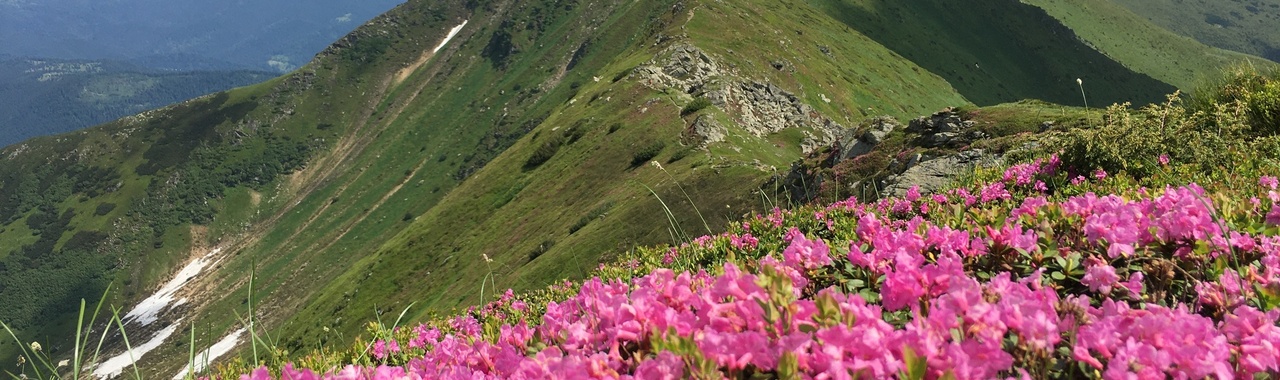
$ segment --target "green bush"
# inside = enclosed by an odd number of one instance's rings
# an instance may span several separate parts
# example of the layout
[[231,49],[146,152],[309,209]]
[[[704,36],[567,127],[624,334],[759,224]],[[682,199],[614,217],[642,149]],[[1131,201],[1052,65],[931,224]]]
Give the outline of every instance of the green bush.
[[668,164],[677,162],[687,157],[696,151],[696,147],[690,146],[683,149],[676,151],[667,161]]
[[96,207],[95,211],[95,215],[100,216],[105,216],[116,208],[116,204],[112,203],[101,203]]
[[[1183,106],[1180,94],[1172,94],[1166,103],[1152,105],[1136,111],[1129,109],[1127,105],[1116,105],[1107,109],[1101,126],[1088,129],[1077,129],[1064,133],[1047,146],[1052,150],[1061,151],[1064,164],[1082,173],[1100,168],[1110,172],[1125,171],[1136,178],[1145,178],[1165,169],[1159,158],[1166,156],[1171,163],[1191,164],[1204,173],[1232,169],[1249,158],[1267,152],[1266,140],[1274,142],[1274,138],[1256,135],[1257,129],[1251,127],[1248,104],[1236,100],[1216,101],[1194,106],[1195,111]],[[1241,93],[1242,98],[1253,95]]]
[[527,160],[525,166],[524,166],[526,170],[535,168],[550,160],[558,151],[562,143],[562,138],[555,138],[540,145]]
[[[1247,121],[1249,135],[1263,136],[1280,134],[1280,69],[1261,72],[1251,67],[1239,67],[1228,71],[1220,78],[1197,90],[1189,103],[1188,108],[1193,112],[1214,113],[1218,107],[1228,106],[1244,115]],[[1239,103],[1239,108],[1234,107],[1233,103]]]
[[684,107],[681,111],[681,116],[685,116],[696,113],[707,107],[711,106],[711,102],[707,99],[702,97],[698,97]]
[[582,217],[569,228],[569,233],[573,234],[590,223],[606,214],[615,205],[611,202],[607,202],[592,210]]
[[657,141],[641,149],[633,154],[633,158],[631,163],[632,167],[637,167],[651,160],[660,154],[660,153],[665,147],[665,142]]
[[536,247],[528,253],[528,260],[532,261],[544,254],[552,248],[556,243],[554,240],[548,239],[543,242]]
[[565,130],[564,134],[567,144],[572,144],[579,140],[580,138],[584,136],[587,130],[586,124],[586,120],[580,120],[569,128]]
[[389,38],[381,36],[372,36],[360,38],[350,46],[342,50],[341,56],[346,60],[362,65],[370,63],[382,56],[391,45],[392,41]]

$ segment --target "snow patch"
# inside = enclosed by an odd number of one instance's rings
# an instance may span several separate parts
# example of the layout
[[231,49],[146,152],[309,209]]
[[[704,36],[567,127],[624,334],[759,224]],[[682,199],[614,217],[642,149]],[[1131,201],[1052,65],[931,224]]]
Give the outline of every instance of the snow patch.
[[178,274],[155,293],[142,301],[126,314],[124,321],[136,321],[144,326],[148,325],[156,321],[160,312],[168,308],[173,304],[178,305],[185,303],[186,299],[174,300],[175,293],[179,290],[191,279],[200,274],[203,269],[214,262],[214,256],[223,249],[217,247],[204,256],[191,262],[181,269]]
[[444,39],[438,46],[433,49],[432,53],[434,54],[440,50],[466,25],[469,20],[464,20],[461,24],[451,29],[447,35]]
[[[208,365],[218,358],[230,352],[240,341],[240,336],[246,332],[246,328],[242,328],[233,332],[195,356],[193,364],[196,374],[206,369]],[[186,378],[191,367],[189,366],[184,368],[172,378],[175,380],[181,380]]]
[[118,376],[126,368],[142,358],[144,355],[158,347],[177,330],[178,324],[182,321],[180,320],[162,330],[161,330],[152,338],[146,342],[127,351],[119,355],[110,358],[98,365],[93,371],[93,375],[100,379],[105,379]]

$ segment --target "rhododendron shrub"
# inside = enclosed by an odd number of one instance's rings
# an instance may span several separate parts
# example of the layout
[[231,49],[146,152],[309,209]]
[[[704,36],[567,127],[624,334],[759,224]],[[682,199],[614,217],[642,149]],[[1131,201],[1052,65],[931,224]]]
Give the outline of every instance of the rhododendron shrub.
[[509,291],[494,302],[447,319],[375,335],[363,363],[319,369],[256,369],[243,378],[424,378],[815,378],[819,379],[898,378],[1235,378],[1280,378],[1280,240],[1277,230],[1273,177],[1259,180],[1254,205],[1219,204],[1209,192],[1194,184],[1105,195],[1056,196],[1051,190],[1065,182],[1052,158],[1008,168],[1000,182],[926,196],[913,189],[904,198],[862,203],[852,200],[805,212],[778,210],[753,218],[723,234],[698,238],[680,247],[662,248],[603,266],[582,285],[557,284],[549,301],[538,302]]

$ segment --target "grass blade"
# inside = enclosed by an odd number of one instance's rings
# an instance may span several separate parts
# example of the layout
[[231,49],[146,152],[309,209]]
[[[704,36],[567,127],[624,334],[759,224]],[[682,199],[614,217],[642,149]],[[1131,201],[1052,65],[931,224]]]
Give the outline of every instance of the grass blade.
[[[100,298],[90,319],[89,328],[91,330],[98,317],[102,307],[106,302],[107,297],[114,283],[106,285],[107,287]],[[103,335],[94,351],[93,358],[89,363],[97,363],[101,347],[105,339],[107,328],[104,328]],[[79,371],[83,366],[80,360],[77,359],[76,363],[75,376],[79,377]],[[84,343],[87,348],[89,333],[84,336],[86,340]]]
[[[8,325],[0,320],[0,327],[3,327],[17,345],[22,353],[24,357],[30,358],[31,356],[27,351],[26,347],[21,340],[18,339],[16,335]],[[32,368],[36,372],[36,378],[43,378],[43,376],[33,361]]]
[[82,336],[84,317],[86,306],[86,301],[81,299],[79,314],[77,322],[76,335],[73,352],[73,360],[72,379],[79,379],[80,370],[82,341],[81,336]]
[[137,359],[133,356],[132,347],[127,336],[124,325],[119,315],[120,309],[118,308],[113,308],[113,320],[117,325],[122,336],[122,338],[126,346],[126,352],[128,353],[135,377],[135,380],[142,380],[142,377],[136,363]]

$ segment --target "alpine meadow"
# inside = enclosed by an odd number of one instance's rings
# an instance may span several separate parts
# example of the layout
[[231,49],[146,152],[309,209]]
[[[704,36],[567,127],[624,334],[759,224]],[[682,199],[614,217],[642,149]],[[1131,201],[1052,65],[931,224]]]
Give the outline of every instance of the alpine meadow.
[[[1227,4],[1109,0],[645,0],[411,0],[373,19],[283,76],[136,114],[87,129],[15,143],[0,151],[0,370],[14,379],[151,378],[329,379],[438,378],[820,379],[1155,378],[1280,379],[1280,68],[1267,44],[1277,9],[1264,0]],[[1205,14],[1240,14],[1225,32],[1189,24]],[[140,76],[106,87],[133,89]]]

